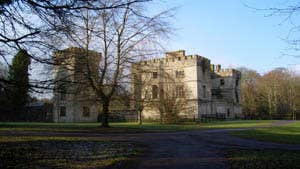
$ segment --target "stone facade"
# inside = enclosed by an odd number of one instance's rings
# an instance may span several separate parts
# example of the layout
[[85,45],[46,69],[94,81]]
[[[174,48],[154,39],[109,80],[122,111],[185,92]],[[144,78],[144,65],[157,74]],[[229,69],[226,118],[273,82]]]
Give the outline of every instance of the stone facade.
[[[85,49],[75,47],[71,47],[54,53],[54,60],[55,64],[54,71],[55,87],[54,94],[53,117],[53,122],[97,122],[99,117],[101,118],[102,107],[101,100],[96,94],[90,84],[89,77],[93,77],[96,81],[99,76],[99,69],[101,54],[94,51],[89,51],[87,58]],[[129,110],[129,99],[124,99],[125,95],[121,95],[118,88],[110,103],[110,120],[114,120],[133,121],[137,119],[136,115]],[[105,85],[109,88],[110,85]]]
[[86,55],[85,50],[76,47],[72,47],[61,51],[56,52],[54,55],[55,66],[54,71],[55,84],[54,97],[53,122],[97,122],[99,110],[101,106],[96,101],[96,96],[89,84],[87,77],[88,70],[86,65],[90,65],[90,74],[95,77],[97,77],[98,69],[101,56],[98,52],[89,51],[89,58],[85,58]]
[[158,92],[167,85],[165,84],[170,84],[166,77],[167,76],[173,78],[172,83],[178,86],[178,84],[184,84],[187,101],[185,109],[190,111],[181,112],[180,115],[185,118],[238,118],[242,117],[241,98],[241,73],[234,69],[221,69],[221,65],[215,65],[211,64],[210,60],[204,57],[197,55],[185,55],[184,49],[179,51],[171,52],[167,52],[165,58],[155,59],[139,62],[132,65],[131,70],[132,74],[131,89],[134,98],[131,107],[135,109],[140,106],[141,102],[137,100],[144,100],[143,104],[144,106],[142,113],[143,119],[158,119],[160,114],[157,108],[148,103],[157,101],[159,97],[166,97],[165,94],[155,92],[155,98],[153,98],[154,92],[153,88],[158,88]]

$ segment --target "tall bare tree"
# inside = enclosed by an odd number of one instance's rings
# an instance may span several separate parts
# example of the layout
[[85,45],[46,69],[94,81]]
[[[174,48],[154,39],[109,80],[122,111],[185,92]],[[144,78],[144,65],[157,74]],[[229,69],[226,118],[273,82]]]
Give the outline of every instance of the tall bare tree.
[[[152,15],[146,15],[147,3],[131,3],[136,1],[130,0],[115,1],[107,0],[101,2],[100,6],[103,10],[97,11],[93,11],[86,9],[82,10],[80,14],[76,15],[73,20],[72,31],[65,32],[70,42],[81,48],[86,50],[85,58],[88,58],[90,49],[101,53],[101,60],[99,66],[99,71],[97,75],[92,73],[92,61],[86,61],[86,68],[87,71],[85,75],[89,81],[89,83],[99,99],[99,103],[102,104],[102,127],[108,127],[109,111],[111,101],[116,93],[117,88],[121,85],[129,82],[130,64],[140,58],[140,54],[145,55],[149,54],[153,46],[159,46],[161,38],[167,38],[171,29],[168,20],[172,15],[170,10],[165,11]],[[127,4],[121,8],[107,8],[116,3]],[[149,46],[143,49],[139,46],[147,44]]]
[[[41,67],[55,64],[52,59],[53,52],[69,45],[69,44],[64,37],[69,35],[65,33],[72,30],[73,24],[73,20],[82,10],[97,11],[108,9],[124,8],[128,4],[140,3],[150,1],[148,0],[137,0],[127,1],[117,0],[107,5],[103,5],[104,1],[67,0],[69,1],[53,0],[0,0],[0,62],[10,65],[10,61],[13,55],[15,55],[17,51],[24,49],[28,51],[33,62],[33,72],[41,69]],[[52,91],[53,87],[53,76],[49,76],[42,78],[40,76],[34,77],[31,76],[30,85],[32,91],[40,91],[38,89]],[[1,83],[9,83],[5,78],[0,78]]]
[[[188,88],[184,82],[182,78],[181,78],[175,76],[179,75],[172,71],[162,66],[157,66],[160,68],[153,67],[149,64],[144,64],[143,62],[139,62],[132,66],[132,86],[133,104],[135,109],[139,112],[140,117],[140,124],[142,119],[142,111],[152,111],[158,114],[160,119],[160,123],[165,124],[169,124],[178,123],[180,119],[191,112],[195,111],[191,103],[191,92]],[[185,75],[181,74],[181,77]]]
[[262,2],[260,5],[255,4],[255,2],[245,1],[243,2],[245,6],[251,9],[262,12],[263,13],[268,17],[275,17],[279,18],[278,21],[278,25],[283,25],[290,29],[282,36],[282,38],[288,45],[286,49],[283,53],[284,55],[293,56],[299,58],[300,56],[299,50],[300,48],[300,21],[299,23],[300,6],[299,1],[284,0],[282,1],[275,1],[271,3],[266,3],[269,5],[267,6],[261,6]]

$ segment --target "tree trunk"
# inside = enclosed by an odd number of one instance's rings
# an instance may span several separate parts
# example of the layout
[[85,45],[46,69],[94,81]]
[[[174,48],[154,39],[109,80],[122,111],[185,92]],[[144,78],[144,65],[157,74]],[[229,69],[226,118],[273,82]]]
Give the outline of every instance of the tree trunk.
[[105,127],[109,127],[109,124],[108,120],[109,116],[109,101],[104,101],[102,108],[103,107],[102,125],[100,126]]
[[142,125],[142,111],[139,111],[139,125]]

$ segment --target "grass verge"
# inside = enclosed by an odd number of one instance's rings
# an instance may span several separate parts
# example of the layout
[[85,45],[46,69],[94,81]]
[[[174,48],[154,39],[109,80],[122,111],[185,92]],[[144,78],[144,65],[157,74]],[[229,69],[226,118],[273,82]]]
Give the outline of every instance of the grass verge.
[[232,149],[227,152],[227,155],[231,169],[300,169],[300,151],[272,150],[240,150]]
[[236,120],[234,121],[218,121],[206,123],[188,123],[172,125],[162,125],[158,123],[143,123],[143,125],[139,125],[138,123],[129,122],[123,123],[110,123],[111,128],[101,128],[99,123],[41,123],[19,122],[0,122],[0,131],[45,131],[66,132],[95,132],[100,133],[104,132],[121,133],[127,132],[131,133],[138,132],[157,132],[166,131],[164,132],[173,131],[198,130],[199,129],[211,129],[234,128],[243,128],[259,126],[271,124],[276,121],[268,120]]
[[288,125],[275,127],[262,128],[254,129],[255,130],[237,131],[231,132],[232,135],[248,139],[254,139],[262,141],[267,141],[281,143],[296,144],[300,144],[300,120],[296,122]]

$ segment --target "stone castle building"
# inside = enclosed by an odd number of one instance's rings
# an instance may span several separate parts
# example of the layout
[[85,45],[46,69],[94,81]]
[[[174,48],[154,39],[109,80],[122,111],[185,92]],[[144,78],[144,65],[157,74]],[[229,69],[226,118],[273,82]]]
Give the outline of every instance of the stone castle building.
[[166,95],[171,93],[174,91],[168,91],[164,88],[173,84],[177,98],[183,97],[186,101],[184,110],[189,110],[187,111],[182,111],[179,115],[185,118],[235,118],[242,117],[241,98],[241,73],[234,69],[222,69],[220,65],[211,64],[210,60],[204,57],[197,55],[186,55],[184,50],[179,51],[171,52],[167,52],[165,58],[155,59],[143,61],[133,64],[131,69],[132,73],[131,82],[131,90],[133,94],[134,100],[132,104],[132,108],[138,109],[143,103],[142,116],[145,119],[160,119],[159,108],[148,103],[155,102],[161,102],[160,98],[168,97]]
[[[233,69],[221,69],[221,65],[215,65],[211,64],[209,59],[196,55],[185,56],[185,51],[167,52],[165,58],[143,61],[133,64],[131,72],[132,77],[131,82],[131,89],[135,99],[131,106],[131,110],[137,110],[137,106],[141,104],[138,100],[142,100],[146,103],[154,102],[172,92],[165,90],[164,95],[160,89],[164,89],[175,84],[175,92],[177,97],[187,101],[185,106],[189,108],[182,111],[180,115],[186,118],[199,118],[203,117],[222,118],[233,118],[242,116],[241,101],[241,88],[240,83],[241,73]],[[97,122],[102,106],[92,88],[89,82],[88,76],[97,77],[99,72],[99,64],[101,60],[101,54],[94,51],[89,51],[87,59],[86,55],[86,51],[80,48],[73,47],[55,52],[53,58],[55,63],[54,70],[55,87],[54,94],[53,122]],[[110,108],[110,112],[122,112],[122,118],[127,118],[136,119],[137,113],[133,114],[129,109],[127,103],[130,99],[126,98],[121,100],[117,99],[112,102]],[[150,119],[158,119],[160,115],[157,109],[149,104],[145,104],[142,112],[143,118]],[[88,70],[86,65],[90,65]]]
[[[97,122],[100,117],[101,119],[101,112],[102,108],[101,99],[97,97],[95,91],[92,89],[89,77],[93,77],[97,80],[99,71],[99,67],[101,59],[101,54],[94,51],[88,51],[88,58],[87,55],[86,50],[76,47],[71,47],[69,48],[55,52],[53,58],[55,63],[54,70],[55,87],[54,94],[53,117],[53,122]],[[110,108],[112,118],[116,118],[125,120],[135,118],[130,114],[129,107],[129,100],[121,98],[123,97],[118,87],[116,96],[113,96]],[[108,87],[110,85],[104,85]]]
[[89,84],[87,73],[88,73],[86,65],[89,64],[91,68],[91,73],[95,75],[98,71],[99,64],[101,56],[99,52],[89,51],[89,58],[85,58],[86,55],[85,50],[74,47],[63,50],[55,52],[53,58],[55,63],[54,72],[55,85],[54,96],[53,121],[56,122],[96,122],[97,120],[100,105],[96,103],[96,98],[95,94]]

